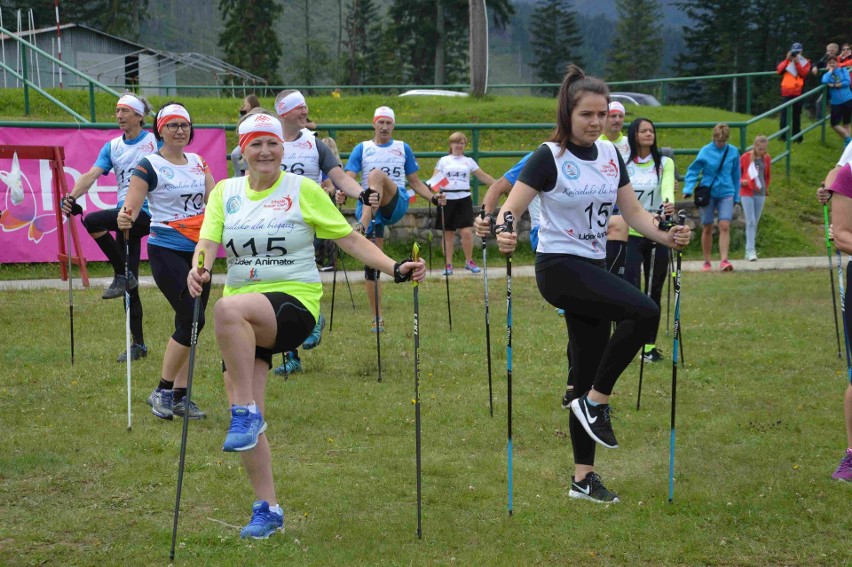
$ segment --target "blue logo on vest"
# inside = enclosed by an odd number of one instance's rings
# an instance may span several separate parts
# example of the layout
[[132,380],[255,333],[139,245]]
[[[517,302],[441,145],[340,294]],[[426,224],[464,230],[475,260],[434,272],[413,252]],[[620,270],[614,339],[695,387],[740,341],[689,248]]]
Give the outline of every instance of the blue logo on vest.
[[226,204],[226,212],[229,214],[235,214],[240,210],[241,206],[241,198],[238,194],[229,198]]
[[364,153],[365,156],[371,156],[375,154],[376,153],[376,149],[373,147],[368,147]]
[[160,169],[159,173],[164,177],[169,180],[173,179],[175,175],[174,170],[169,167],[164,167]]
[[565,160],[562,165],[562,172],[565,177],[570,180],[574,180],[578,179],[580,175],[580,171],[579,167],[575,162]]

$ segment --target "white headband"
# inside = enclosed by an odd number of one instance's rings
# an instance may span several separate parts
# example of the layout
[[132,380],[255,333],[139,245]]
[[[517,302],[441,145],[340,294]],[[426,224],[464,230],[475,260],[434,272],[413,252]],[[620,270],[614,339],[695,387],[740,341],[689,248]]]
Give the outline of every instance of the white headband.
[[306,102],[304,96],[298,91],[294,91],[276,103],[276,111],[279,116],[283,116],[292,111],[303,106],[306,106]]
[[394,111],[390,108],[386,106],[381,106],[376,109],[374,113],[373,124],[380,118],[387,118],[395,123],[395,116]]
[[191,124],[191,120],[188,112],[182,105],[172,104],[165,107],[158,112],[156,124],[158,132],[161,131],[164,124],[176,118],[183,118]]
[[144,116],[145,114],[145,110],[144,105],[141,100],[132,95],[126,94],[120,97],[116,105],[118,107],[126,107],[131,109],[137,114]]
[[239,138],[239,145],[242,151],[253,139],[264,136],[270,136],[274,137],[283,143],[283,132],[280,120],[266,114],[254,114],[250,115],[240,123],[238,130]]
[[625,114],[625,108],[621,103],[617,101],[614,101],[609,104],[608,112],[611,113],[615,111],[622,112],[620,113]]

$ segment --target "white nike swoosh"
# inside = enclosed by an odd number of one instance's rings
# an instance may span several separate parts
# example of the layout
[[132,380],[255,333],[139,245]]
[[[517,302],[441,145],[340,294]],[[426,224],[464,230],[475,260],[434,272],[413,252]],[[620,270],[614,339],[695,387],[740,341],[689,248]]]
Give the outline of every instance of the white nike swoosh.
[[584,404],[584,412],[587,420],[590,425],[596,422],[598,418],[596,416],[593,420],[588,412],[588,406]]
[[585,494],[588,495],[590,494],[590,489],[591,487],[589,486],[584,489],[579,486],[575,483],[574,486],[575,490],[576,490]]

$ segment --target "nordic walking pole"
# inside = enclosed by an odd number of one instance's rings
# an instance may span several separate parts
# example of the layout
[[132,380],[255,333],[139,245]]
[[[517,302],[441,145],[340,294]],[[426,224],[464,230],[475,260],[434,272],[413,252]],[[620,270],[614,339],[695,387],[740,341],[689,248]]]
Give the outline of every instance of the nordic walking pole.
[[71,240],[71,228],[73,213],[69,213],[67,221],[68,223],[66,247],[66,251],[68,258],[68,268],[67,272],[69,287],[69,308],[70,330],[70,343],[71,363],[73,368],[75,358],[74,335],[73,312],[73,292],[72,269]]
[[843,274],[842,261],[842,254],[838,247],[836,249],[837,259],[838,285],[840,297],[841,311],[841,317],[843,322],[847,368],[847,376],[851,384],[852,382],[852,358],[850,358],[850,344],[848,330],[845,315],[845,295]]
[[[377,349],[378,373],[378,382],[382,382],[381,352],[380,341],[381,328],[380,326],[379,303],[379,279],[380,273],[378,269],[374,269],[374,288],[375,310],[376,339]],[[374,214],[371,220],[372,228],[372,241],[375,246],[376,244],[377,225]]]
[[833,305],[833,311],[837,342],[837,352],[838,358],[842,358],[841,353],[841,348],[839,326],[837,316],[837,308],[834,281],[832,270],[832,262],[831,245],[829,231],[829,215],[828,204],[823,204],[824,220],[824,224],[827,254],[829,263],[829,272],[831,288],[831,293]]
[[[185,459],[192,387],[198,331],[198,325],[201,309],[201,293],[194,300],[193,315],[188,368],[187,388],[185,398],[185,408],[182,431],[176,498],[170,552],[170,561],[174,561],[176,539]],[[197,267],[199,273],[203,273],[205,252],[199,251]]]
[[[129,243],[129,230],[125,230],[123,235],[125,243],[125,297],[126,319],[126,352],[127,388],[127,408],[128,420],[127,431],[131,431],[132,427],[131,385],[131,367],[132,363],[131,342],[131,332],[130,321],[131,317],[130,308],[131,303],[129,286],[130,280],[129,257],[130,252]],[[125,206],[124,212],[129,215],[133,212]]]
[[[647,297],[651,298],[653,286],[655,257],[656,255],[656,243],[651,244],[651,250],[650,267],[647,275],[646,292]],[[637,411],[640,409],[642,387],[644,367],[644,344],[640,350],[640,369],[636,407]]]
[[[446,264],[444,272],[446,288],[449,328],[452,332],[452,326],[451,303],[450,298],[449,275],[448,266],[452,263],[451,254],[448,254],[445,235],[446,231],[445,218],[445,205],[440,205],[441,221],[441,234],[442,246]],[[451,247],[449,253],[452,249]]]
[[[482,244],[483,268],[484,290],[485,312],[486,342],[487,352],[488,385],[489,389],[489,403],[490,415],[493,419],[493,401],[492,378],[492,367],[490,337],[490,320],[489,297],[487,269],[487,251],[486,238],[482,237]],[[485,219],[485,205],[483,204],[480,211],[480,218]]]
[[432,244],[433,236],[432,209],[432,205],[430,200],[428,206],[428,221],[429,229],[427,235],[427,244],[428,264],[428,268],[431,273],[432,267]]
[[[344,256],[340,256],[341,268],[344,274],[345,281],[347,286],[353,311],[356,310],[354,298],[345,265]],[[339,250],[339,254],[343,254],[343,252]]]
[[[417,503],[417,538],[422,540],[422,512],[421,477],[422,470],[421,465],[421,419],[419,390],[420,376],[420,352],[419,329],[419,284],[412,279],[414,307],[414,371],[415,393],[414,403],[415,407],[416,449],[416,481]],[[412,248],[412,261],[419,262],[420,246],[415,242]]]
[[[507,265],[506,269],[507,279],[507,449],[508,461],[507,465],[508,493],[508,512],[511,517],[513,510],[513,479],[512,475],[513,463],[512,430],[512,253],[507,255]],[[512,233],[513,229],[514,218],[511,212],[506,211],[504,215],[505,231]]]
[[[669,503],[673,502],[674,492],[675,435],[676,403],[677,371],[678,367],[678,353],[680,334],[680,300],[682,268],[682,251],[678,249],[677,254],[675,283],[674,287],[675,301],[673,331],[672,380],[672,388],[670,444],[669,475]],[[678,225],[684,226],[686,216],[685,211],[681,210],[678,214]]]
[[329,332],[333,331],[334,310],[335,302],[336,287],[337,273],[337,263],[339,258],[340,252],[338,247],[338,253],[334,260],[333,267],[333,282],[332,291],[331,308],[331,312],[329,326]]

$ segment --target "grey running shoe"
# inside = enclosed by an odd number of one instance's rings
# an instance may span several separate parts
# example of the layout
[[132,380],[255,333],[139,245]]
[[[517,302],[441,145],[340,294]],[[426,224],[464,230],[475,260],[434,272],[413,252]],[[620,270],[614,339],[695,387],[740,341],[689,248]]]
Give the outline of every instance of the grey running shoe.
[[620,502],[618,496],[603,485],[600,477],[597,473],[593,472],[587,474],[586,478],[580,481],[573,480],[569,494],[571,498],[588,500],[597,503],[616,503]]
[[643,352],[644,362],[653,363],[663,360],[663,356],[660,350],[656,348],[652,348],[652,350]]
[[[131,360],[135,361],[141,358],[145,358],[147,356],[148,350],[146,345],[133,343],[130,350],[131,354]],[[121,353],[117,359],[117,362],[126,362],[127,358],[127,350],[126,352]]]
[[153,415],[163,419],[169,420],[173,419],[173,390],[163,390],[156,388],[147,399],[147,403],[151,406]]
[[[102,299],[111,299],[121,297],[124,295],[126,278],[123,274],[116,274],[109,287],[105,289],[102,295]],[[132,272],[130,276],[128,289],[135,289],[138,285],[138,280]]]
[[[188,405],[189,411],[188,415],[189,419],[202,419],[206,418],[206,414],[199,409],[195,402],[190,400]],[[174,415],[182,418],[184,415],[186,404],[186,399],[185,397],[178,402],[173,404],[172,410]]]

